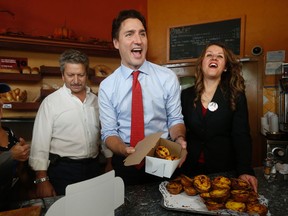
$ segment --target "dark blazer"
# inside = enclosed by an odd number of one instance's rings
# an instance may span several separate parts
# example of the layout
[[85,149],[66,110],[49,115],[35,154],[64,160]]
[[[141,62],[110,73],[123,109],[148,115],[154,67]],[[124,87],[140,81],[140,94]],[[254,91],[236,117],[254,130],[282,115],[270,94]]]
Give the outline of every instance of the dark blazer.
[[236,110],[232,111],[230,108],[229,100],[225,98],[219,86],[218,87],[211,102],[218,103],[218,109],[212,112],[208,108],[205,118],[202,114],[202,105],[200,101],[198,101],[195,109],[193,102],[196,96],[194,87],[187,88],[181,92],[182,112],[184,116],[184,120],[187,130],[187,145],[188,155],[184,165],[183,166],[183,172],[189,175],[201,174],[197,168],[198,161],[201,151],[203,151],[205,159],[206,173],[201,173],[205,174],[232,171],[236,171],[238,175],[245,174],[253,175],[254,173],[251,166],[252,148],[249,124],[247,102],[245,94],[241,94],[237,100]]

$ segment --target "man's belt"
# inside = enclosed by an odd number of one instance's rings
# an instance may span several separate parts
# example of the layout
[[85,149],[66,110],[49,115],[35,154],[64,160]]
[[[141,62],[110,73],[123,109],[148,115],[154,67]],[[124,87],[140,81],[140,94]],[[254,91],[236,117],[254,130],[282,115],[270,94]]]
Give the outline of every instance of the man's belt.
[[72,159],[68,157],[61,157],[61,156],[57,154],[49,153],[49,156],[50,164],[54,165],[58,163],[58,162],[75,163],[82,163],[80,164],[90,163],[96,160],[97,158],[98,157],[94,158],[90,158],[76,159]]

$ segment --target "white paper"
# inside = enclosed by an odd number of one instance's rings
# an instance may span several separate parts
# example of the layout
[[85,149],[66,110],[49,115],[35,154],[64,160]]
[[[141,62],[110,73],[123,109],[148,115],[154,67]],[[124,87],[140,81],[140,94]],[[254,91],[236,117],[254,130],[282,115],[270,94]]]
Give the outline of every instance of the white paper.
[[266,61],[269,62],[273,61],[274,62],[284,62],[285,60],[285,50],[280,50],[276,51],[269,51],[267,52]]
[[56,201],[47,211],[46,216],[85,216],[95,215],[108,216],[114,216],[114,210],[124,203],[124,184],[123,180],[119,177],[115,178],[115,174],[114,170],[97,177],[88,180],[73,184],[67,186],[66,191],[66,195],[62,198]]
[[278,117],[275,113],[274,115],[270,116],[269,121],[269,129],[271,133],[275,132],[279,132],[279,126]]
[[265,75],[270,75],[281,74],[282,72],[282,62],[267,62],[266,65],[265,71]]

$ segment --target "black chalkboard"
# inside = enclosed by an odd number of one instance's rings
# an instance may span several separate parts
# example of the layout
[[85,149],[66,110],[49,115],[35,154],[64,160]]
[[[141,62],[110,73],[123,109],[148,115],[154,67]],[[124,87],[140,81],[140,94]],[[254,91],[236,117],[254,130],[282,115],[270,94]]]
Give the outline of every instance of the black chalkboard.
[[199,57],[206,44],[213,42],[222,42],[226,44],[236,55],[242,55],[243,49],[244,26],[243,25],[244,23],[243,18],[234,18],[234,19],[212,22],[201,24],[182,26],[173,27],[169,28],[168,37],[168,62],[176,62],[183,61],[192,60]]

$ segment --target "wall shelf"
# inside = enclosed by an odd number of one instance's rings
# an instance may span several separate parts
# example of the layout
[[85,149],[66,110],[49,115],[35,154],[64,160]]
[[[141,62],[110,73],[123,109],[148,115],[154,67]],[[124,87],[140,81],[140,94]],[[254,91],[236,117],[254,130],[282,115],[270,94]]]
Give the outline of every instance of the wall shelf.
[[119,52],[114,48],[112,43],[106,42],[82,42],[74,40],[62,39],[53,39],[46,37],[38,37],[18,36],[14,36],[0,35],[0,48],[8,50],[19,50],[35,52],[56,53],[61,53],[67,49],[75,49],[80,50],[91,56],[108,57],[115,58],[119,57]]
[[50,66],[46,66],[42,65],[41,67],[40,65],[40,71],[41,75],[46,76],[61,76],[60,67]]
[[0,73],[0,82],[5,82],[9,81],[18,82],[24,82],[22,81],[29,82],[39,82],[41,79],[41,75],[39,74],[28,74],[12,73]]
[[[5,50],[10,50],[30,52],[53,53],[61,53],[67,49],[76,49],[82,51],[90,56],[95,56],[113,58],[119,58],[119,54],[118,50],[114,48],[112,43],[108,42],[95,41],[87,42],[82,42],[74,40],[62,39],[56,39],[45,37],[33,37],[18,35],[0,35],[0,49]],[[40,74],[33,74],[11,73],[0,72],[0,82],[15,82],[36,83],[41,81],[44,76],[61,76],[60,67],[44,66],[43,64],[40,68]],[[41,94],[41,98],[39,102],[10,102],[4,103],[3,108],[7,111],[11,110],[11,111],[20,113],[25,112],[37,111],[41,103],[40,101],[55,90],[48,90],[42,89]],[[87,78],[93,77],[91,81],[96,83],[100,83],[104,78],[94,77],[95,71],[91,67]]]
[[[40,66],[40,72],[42,76],[62,76],[61,72],[60,71],[60,67],[51,66],[47,66],[44,65]],[[94,74],[95,74],[95,70],[91,68],[89,68],[89,71],[88,76],[90,76]]]
[[9,103],[4,103],[3,105],[3,109],[12,110],[30,111],[37,111],[40,105],[40,102],[11,102]]

